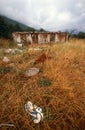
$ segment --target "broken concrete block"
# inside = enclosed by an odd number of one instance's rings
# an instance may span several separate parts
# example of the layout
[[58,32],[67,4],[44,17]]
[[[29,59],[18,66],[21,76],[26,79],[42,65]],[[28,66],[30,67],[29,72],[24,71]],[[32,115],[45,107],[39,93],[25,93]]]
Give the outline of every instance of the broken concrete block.
[[30,101],[28,101],[25,105],[25,110],[27,111],[31,111],[29,112],[33,111],[33,103]]
[[11,61],[10,60],[8,57],[4,57],[3,60],[3,62],[7,63]]
[[33,105],[33,103],[29,101],[25,104],[25,108],[26,112],[29,112],[29,115],[32,116],[32,119],[34,123],[38,123],[43,120],[43,115],[42,110],[39,106],[38,108],[37,105]]
[[17,44],[19,48],[22,48],[23,44],[19,43]]
[[39,68],[33,68],[35,67],[31,68],[27,71],[26,72],[26,76],[30,76],[28,77],[35,75],[39,73]]
[[40,48],[34,48],[35,51],[42,51],[42,49]]
[[12,49],[6,49],[5,52],[6,53],[8,54],[11,53]]

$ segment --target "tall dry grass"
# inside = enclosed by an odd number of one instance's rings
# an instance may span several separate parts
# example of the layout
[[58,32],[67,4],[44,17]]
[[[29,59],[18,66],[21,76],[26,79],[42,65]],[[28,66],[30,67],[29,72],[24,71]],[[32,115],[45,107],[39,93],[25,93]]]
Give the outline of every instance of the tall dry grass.
[[[38,45],[38,47],[43,48],[45,49],[41,51],[29,51],[29,48],[25,50],[22,54],[12,55],[9,56],[13,62],[9,64],[3,64],[1,61],[0,69],[3,65],[3,67],[12,67],[11,71],[6,73],[7,72],[0,73],[0,123],[10,123],[14,124],[14,127],[10,127],[4,126],[0,128],[3,130],[11,129],[16,130],[84,130],[85,128],[85,46],[84,41],[80,41],[76,40],[78,41],[71,41],[67,44],[63,44],[43,45]],[[38,124],[34,124],[31,119],[31,118],[28,113],[25,112],[24,105],[28,100],[32,101],[35,104],[41,107],[42,107],[44,114],[44,120]],[[39,67],[40,69],[40,73],[34,76],[29,78],[24,75],[25,71],[31,67]],[[53,83],[49,86],[41,86],[37,83],[42,77],[46,77]],[[33,64],[36,59],[40,57],[43,53],[48,57],[43,63]],[[51,57],[49,60],[48,56],[49,57]],[[37,45],[35,46],[33,47],[37,47]]]
[[17,47],[17,44],[12,40],[1,38],[0,39],[0,48],[13,48]]

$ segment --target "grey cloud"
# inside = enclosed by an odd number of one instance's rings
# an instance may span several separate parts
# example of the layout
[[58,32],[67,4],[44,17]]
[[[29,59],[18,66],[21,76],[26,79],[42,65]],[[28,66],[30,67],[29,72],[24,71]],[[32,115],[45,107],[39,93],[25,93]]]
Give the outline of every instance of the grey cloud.
[[47,30],[54,31],[68,29],[78,28],[77,29],[85,31],[85,9],[84,4],[85,6],[85,0],[62,0],[57,1],[59,0],[0,0],[0,14],[2,14],[8,16],[8,17],[19,21],[29,26],[31,26],[37,28],[43,28]]

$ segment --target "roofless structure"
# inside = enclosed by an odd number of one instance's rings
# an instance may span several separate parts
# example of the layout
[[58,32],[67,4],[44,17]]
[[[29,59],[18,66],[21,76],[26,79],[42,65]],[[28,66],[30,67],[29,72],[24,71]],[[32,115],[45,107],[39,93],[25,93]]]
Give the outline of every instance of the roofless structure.
[[64,43],[68,41],[68,33],[64,32],[14,32],[13,34],[12,32],[13,39],[15,42],[25,44],[29,44],[36,43],[40,44],[45,43],[54,43],[63,42]]

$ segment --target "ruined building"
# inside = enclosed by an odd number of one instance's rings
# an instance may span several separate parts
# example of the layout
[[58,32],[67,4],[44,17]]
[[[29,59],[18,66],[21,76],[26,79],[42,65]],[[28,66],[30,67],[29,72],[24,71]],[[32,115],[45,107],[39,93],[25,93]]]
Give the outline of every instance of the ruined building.
[[36,43],[54,43],[63,42],[67,42],[68,40],[68,33],[64,32],[15,32],[11,35],[13,36],[13,40],[17,43],[27,44]]

